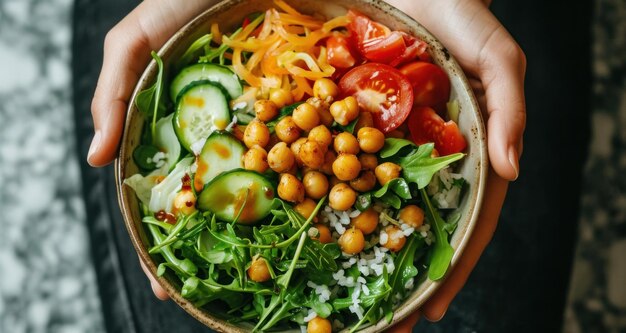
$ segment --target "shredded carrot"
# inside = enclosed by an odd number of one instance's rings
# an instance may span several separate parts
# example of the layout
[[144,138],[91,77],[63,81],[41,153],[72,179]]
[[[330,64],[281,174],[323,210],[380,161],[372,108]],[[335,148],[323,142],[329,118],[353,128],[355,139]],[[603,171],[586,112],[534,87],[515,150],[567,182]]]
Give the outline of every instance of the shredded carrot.
[[322,31],[327,32],[329,32],[336,28],[345,27],[351,23],[350,19],[346,16],[341,16],[333,18],[329,21],[325,22],[322,27]]
[[259,25],[264,20],[265,16],[266,15],[260,15],[256,18],[249,24],[235,37],[232,39],[239,41],[246,39]]
[[303,14],[301,14],[295,9],[282,0],[274,0],[275,5],[287,13],[294,15],[298,15],[300,16]]
[[241,49],[233,49],[233,57],[232,62],[234,71],[252,87],[261,87],[261,82],[260,78],[255,76],[242,64],[241,57]]
[[[332,76],[336,69],[328,63],[326,49],[317,45],[323,39],[337,33],[334,29],[344,27],[350,23],[349,19],[345,16],[338,17],[326,22],[301,13],[290,6],[283,0],[274,0],[277,9],[269,9],[262,15],[258,17],[235,35],[228,36],[222,35],[216,25],[210,26],[215,38],[220,38],[222,44],[226,45],[232,49],[231,57],[233,69],[237,75],[251,86],[258,88],[258,94],[263,95],[267,94],[271,89],[280,88],[290,91],[296,100],[300,100],[307,95],[313,95],[312,81],[323,78]],[[252,52],[246,63],[242,63],[242,52]]]
[[211,26],[211,33],[213,37],[213,42],[217,44],[221,44],[222,42],[222,35],[219,29],[219,27],[217,23],[213,23]]
[[224,44],[234,49],[242,49],[245,51],[251,51],[253,52],[261,49],[269,47],[282,37],[276,34],[275,34],[265,40],[261,40],[254,37],[251,37],[245,40],[238,40],[236,37],[232,39],[227,36],[223,36],[223,44]]

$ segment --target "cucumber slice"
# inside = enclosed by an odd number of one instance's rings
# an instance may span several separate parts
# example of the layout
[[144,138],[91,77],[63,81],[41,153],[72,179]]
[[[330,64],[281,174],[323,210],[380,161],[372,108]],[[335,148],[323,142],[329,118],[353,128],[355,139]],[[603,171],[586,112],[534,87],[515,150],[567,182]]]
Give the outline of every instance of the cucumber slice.
[[259,221],[268,216],[272,208],[275,192],[274,186],[262,175],[252,171],[237,169],[220,175],[207,185],[198,198],[198,206],[200,210],[213,212],[218,219],[229,222],[234,221],[238,214],[241,212],[237,221],[242,224],[251,224]]
[[197,161],[198,165],[194,181],[198,186],[195,188],[202,188],[217,176],[225,171],[229,171],[234,169],[243,168],[243,157],[245,153],[245,146],[236,138],[230,133],[222,131],[214,131],[206,141]]
[[223,66],[214,64],[203,63],[189,66],[181,70],[179,74],[174,79],[170,87],[170,94],[173,101],[177,101],[182,91],[189,85],[198,81],[209,81],[218,84],[225,89],[230,99],[234,99],[242,95],[243,89],[238,77],[235,73],[228,68]]
[[156,124],[154,143],[159,150],[165,153],[166,157],[165,162],[167,166],[165,170],[172,170],[180,158],[182,150],[178,139],[177,138],[173,123],[173,114],[170,115],[159,120]]
[[225,129],[230,122],[231,118],[227,99],[220,87],[208,81],[200,81],[194,83],[183,90],[177,103],[173,121],[176,134],[183,147],[189,151],[194,151],[190,148],[200,142],[207,139],[213,131]]

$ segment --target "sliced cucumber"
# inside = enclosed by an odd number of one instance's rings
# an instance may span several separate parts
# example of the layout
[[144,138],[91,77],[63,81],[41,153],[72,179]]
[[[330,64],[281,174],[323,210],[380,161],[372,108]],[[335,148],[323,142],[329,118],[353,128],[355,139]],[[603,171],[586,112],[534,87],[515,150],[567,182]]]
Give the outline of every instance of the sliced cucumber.
[[228,222],[233,222],[238,216],[237,223],[248,224],[258,222],[267,216],[271,212],[275,191],[274,186],[262,175],[252,171],[237,169],[220,175],[207,185],[198,198],[198,206],[200,210],[209,211],[215,214],[218,219]]
[[243,157],[245,153],[245,146],[236,138],[230,133],[222,131],[214,131],[206,141],[198,159],[198,168],[195,176],[196,182],[201,182],[201,186],[207,184],[217,176],[225,171],[229,171],[234,169],[243,168]]
[[164,152],[166,156],[165,161],[167,168],[166,170],[171,170],[176,164],[180,158],[182,150],[178,139],[177,138],[173,123],[173,114],[170,115],[159,120],[156,124],[156,129],[155,133],[154,144],[158,147],[160,151]]
[[170,87],[170,94],[173,101],[177,101],[182,91],[189,85],[198,81],[209,81],[218,84],[225,89],[230,99],[234,99],[242,95],[243,89],[238,77],[235,73],[228,68],[220,65],[214,64],[203,63],[189,66],[181,70],[179,74],[174,79]]
[[200,81],[194,83],[183,90],[177,103],[173,121],[176,134],[183,147],[189,151],[192,151],[191,147],[198,142],[206,140],[213,131],[225,129],[231,121],[231,117],[228,104],[227,99],[220,87],[208,81]]

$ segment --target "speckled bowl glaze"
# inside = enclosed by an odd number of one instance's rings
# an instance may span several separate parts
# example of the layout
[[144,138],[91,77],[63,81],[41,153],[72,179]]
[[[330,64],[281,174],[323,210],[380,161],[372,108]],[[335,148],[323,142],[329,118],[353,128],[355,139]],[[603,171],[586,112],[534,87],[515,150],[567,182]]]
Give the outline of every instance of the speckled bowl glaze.
[[[354,8],[393,29],[405,31],[422,39],[430,45],[429,51],[434,61],[446,71],[451,80],[452,89],[451,98],[458,100],[460,107],[459,127],[468,141],[467,157],[462,162],[459,171],[469,183],[469,190],[462,200],[460,208],[462,216],[457,229],[451,238],[451,244],[455,251],[452,260],[452,267],[457,263],[474,229],[482,202],[488,167],[485,130],[480,111],[466,78],[458,64],[442,45],[423,27],[404,13],[382,1],[372,0],[335,0],[331,2],[307,0],[289,0],[290,5],[307,14],[329,18],[343,14],[347,9]],[[141,219],[138,201],[133,191],[128,187],[123,185],[123,180],[139,171],[133,160],[132,152],[139,143],[144,120],[143,115],[135,108],[135,99],[138,92],[147,88],[154,82],[157,70],[156,62],[152,61],[146,69],[138,83],[129,105],[119,157],[116,162],[116,178],[119,202],[127,229],[140,258],[155,278],[158,264],[161,259],[148,253],[150,242]],[[246,15],[272,7],[272,0],[225,0],[205,11],[177,32],[160,50],[159,54],[164,61],[167,78],[169,65],[173,60],[178,59],[191,43],[202,35],[208,32],[211,23],[218,22],[223,31],[233,30]],[[234,325],[223,320],[211,308],[198,308],[181,296],[180,291],[181,285],[176,279],[166,275],[157,279],[173,300],[198,320],[215,330],[227,332],[247,332],[251,327]],[[435,282],[425,279],[396,310],[393,321],[389,324],[383,319],[376,325],[364,328],[362,332],[378,332],[395,324],[420,307],[436,290],[444,280]]]

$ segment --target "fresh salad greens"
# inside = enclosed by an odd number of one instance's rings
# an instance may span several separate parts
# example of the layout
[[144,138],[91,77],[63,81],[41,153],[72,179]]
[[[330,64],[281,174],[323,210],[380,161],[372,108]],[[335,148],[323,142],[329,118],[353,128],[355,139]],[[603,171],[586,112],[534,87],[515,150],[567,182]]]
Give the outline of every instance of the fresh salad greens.
[[[395,309],[424,279],[441,280],[448,270],[454,250],[448,241],[461,215],[456,211],[467,184],[454,170],[455,163],[464,158],[462,151],[438,157],[435,143],[414,144],[401,124],[378,126],[352,96],[345,97],[335,81],[329,79],[338,65],[319,41],[339,36],[349,28],[350,19],[341,17],[325,23],[301,14],[289,16],[274,9],[248,19],[231,35],[222,34],[216,24],[167,69],[157,54],[152,52],[158,70],[154,85],[139,93],[134,103],[146,119],[142,140],[132,155],[141,172],[126,179],[125,183],[135,190],[152,244],[148,251],[160,259],[157,273],[178,283],[183,297],[233,323],[248,322],[255,331],[277,331],[289,329],[323,327],[322,333],[347,328],[352,332],[381,320],[392,321]],[[292,14],[294,10],[281,0],[276,1],[278,8]]]

